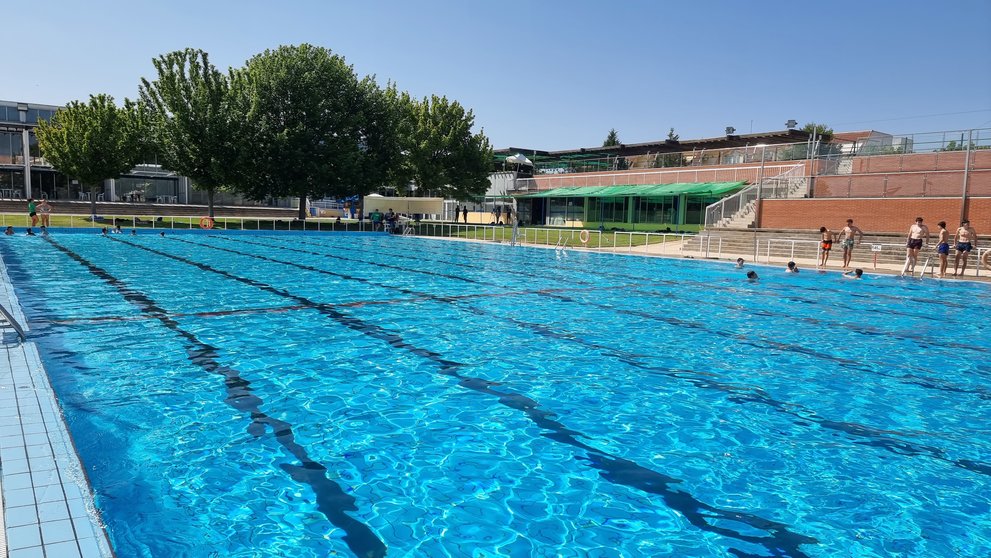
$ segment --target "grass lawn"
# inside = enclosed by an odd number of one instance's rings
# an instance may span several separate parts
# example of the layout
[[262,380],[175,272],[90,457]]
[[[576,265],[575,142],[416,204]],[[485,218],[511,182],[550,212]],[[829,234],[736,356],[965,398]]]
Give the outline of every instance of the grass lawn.
[[[601,232],[593,230],[587,231],[586,243],[582,243],[582,231],[575,229],[556,229],[519,227],[519,240],[524,243],[556,246],[565,244],[570,247],[585,246],[589,248],[617,248],[643,246],[682,240],[681,233],[616,232],[610,231]],[[450,227],[440,227],[425,223],[417,227],[417,233],[426,236],[450,236],[468,239],[501,242],[510,242],[512,235],[512,227],[487,227],[464,225],[454,228],[452,234]],[[696,233],[684,233],[691,236]]]

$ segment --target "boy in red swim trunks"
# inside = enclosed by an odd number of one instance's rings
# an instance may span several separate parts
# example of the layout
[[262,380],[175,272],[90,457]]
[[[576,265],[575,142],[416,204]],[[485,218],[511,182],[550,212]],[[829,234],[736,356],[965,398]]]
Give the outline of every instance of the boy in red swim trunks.
[[820,227],[821,238],[820,249],[821,247],[819,267],[825,267],[828,260],[830,251],[834,240],[834,234],[824,226]]

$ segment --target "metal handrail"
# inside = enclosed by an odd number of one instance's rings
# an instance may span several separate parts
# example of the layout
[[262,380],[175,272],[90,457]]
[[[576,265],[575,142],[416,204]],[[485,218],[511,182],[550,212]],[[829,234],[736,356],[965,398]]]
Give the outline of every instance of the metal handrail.
[[760,180],[760,184],[753,184],[734,194],[707,206],[705,210],[705,228],[714,228],[719,226],[719,222],[727,218],[731,220],[736,216],[750,210],[750,205],[755,203],[758,192],[764,199],[779,198],[786,198],[792,195],[793,181],[798,180],[804,181],[798,187],[805,186],[806,190],[803,195],[808,193],[808,177],[804,176],[804,165],[791,165],[785,171],[773,176],[766,176]]
[[0,313],[8,322],[11,326],[18,334],[22,342],[26,340],[26,336],[23,329],[6,308],[0,303]]

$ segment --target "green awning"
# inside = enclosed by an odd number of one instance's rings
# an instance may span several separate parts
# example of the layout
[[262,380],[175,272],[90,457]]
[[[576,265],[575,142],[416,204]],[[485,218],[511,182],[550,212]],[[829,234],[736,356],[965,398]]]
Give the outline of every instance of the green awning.
[[608,197],[656,197],[685,195],[692,196],[719,196],[741,188],[747,183],[741,182],[683,183],[661,184],[573,187],[566,187],[532,193],[518,197],[524,198],[585,197],[603,198]]

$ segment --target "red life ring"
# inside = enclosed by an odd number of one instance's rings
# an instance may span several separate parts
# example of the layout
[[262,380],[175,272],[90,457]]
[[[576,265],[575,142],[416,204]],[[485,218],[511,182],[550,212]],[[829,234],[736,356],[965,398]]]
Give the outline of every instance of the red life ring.
[[202,217],[199,222],[200,227],[207,230],[212,229],[214,225],[214,220],[209,217]]
[[584,245],[588,243],[590,237],[590,233],[587,229],[581,231],[579,237],[582,244]]

